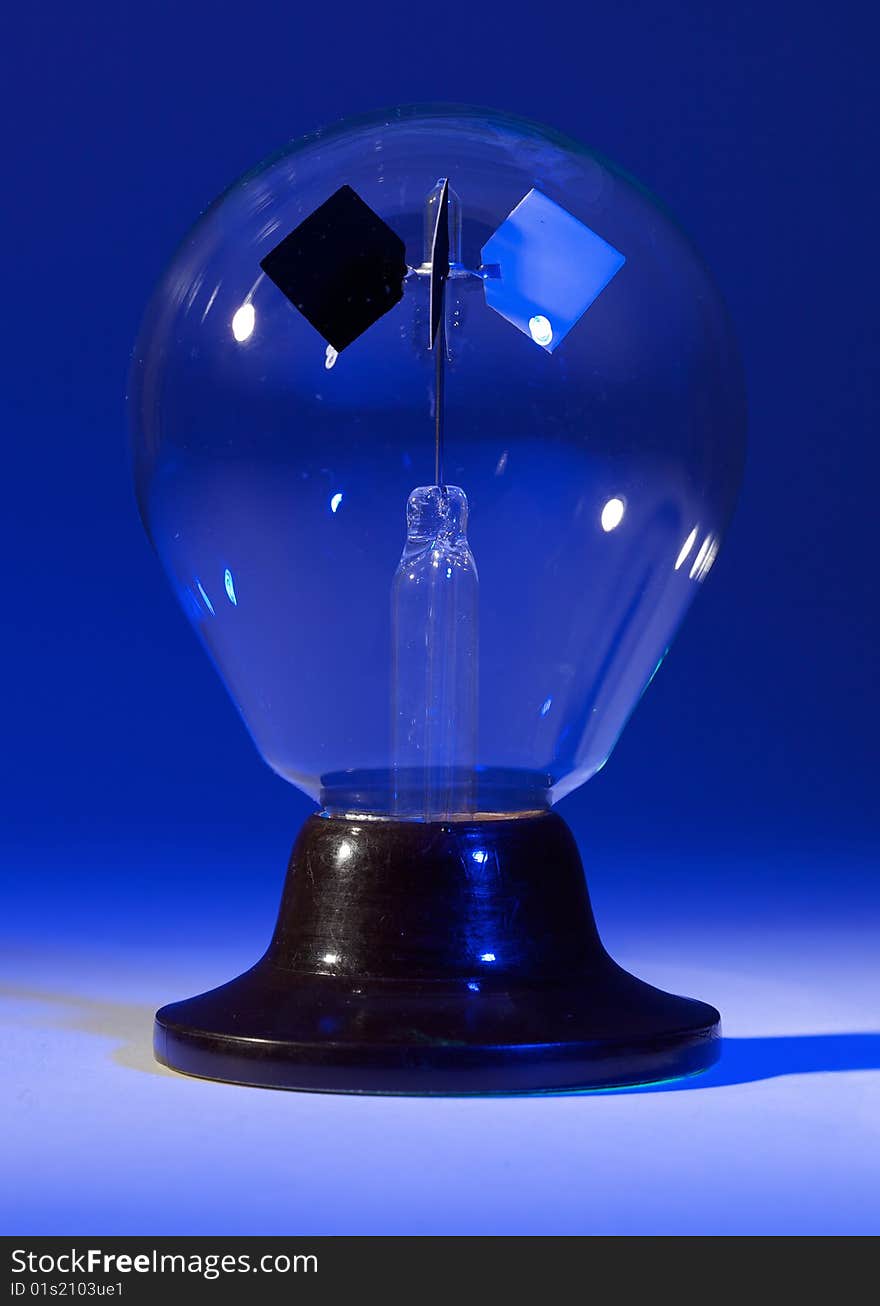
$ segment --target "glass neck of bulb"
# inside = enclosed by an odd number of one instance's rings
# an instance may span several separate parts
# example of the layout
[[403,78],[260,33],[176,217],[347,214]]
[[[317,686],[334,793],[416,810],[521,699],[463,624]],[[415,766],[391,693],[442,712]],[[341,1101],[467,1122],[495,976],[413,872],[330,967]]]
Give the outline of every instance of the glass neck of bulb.
[[455,486],[425,486],[413,490],[409,497],[406,514],[407,532],[404,550],[404,557],[436,543],[444,548],[467,547],[467,531],[468,509],[467,500],[463,490]]

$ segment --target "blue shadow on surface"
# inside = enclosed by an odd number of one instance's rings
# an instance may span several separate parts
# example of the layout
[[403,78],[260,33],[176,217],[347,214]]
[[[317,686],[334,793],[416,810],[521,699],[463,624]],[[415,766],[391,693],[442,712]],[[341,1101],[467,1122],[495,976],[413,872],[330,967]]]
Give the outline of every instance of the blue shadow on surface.
[[851,1033],[745,1038],[723,1038],[721,1060],[703,1074],[654,1084],[609,1090],[619,1094],[701,1090],[758,1081],[789,1075],[880,1069],[880,1032]]

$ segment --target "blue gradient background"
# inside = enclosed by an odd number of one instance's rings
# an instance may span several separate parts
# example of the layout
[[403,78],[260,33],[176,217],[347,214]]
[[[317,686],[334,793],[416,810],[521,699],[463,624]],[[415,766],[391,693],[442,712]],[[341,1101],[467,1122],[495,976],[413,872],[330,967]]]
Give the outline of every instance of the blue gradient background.
[[[5,126],[3,232],[4,674],[3,822],[5,1043],[3,1232],[878,1233],[878,1053],[876,740],[878,735],[877,487],[880,476],[876,390],[877,246],[875,18],[861,5],[636,3],[523,11],[521,23],[482,0],[450,10],[446,48],[431,59],[419,53],[432,22],[415,6],[298,6],[274,1],[242,10],[218,4],[35,4],[6,18],[0,95]],[[704,592],[604,772],[561,806],[581,841],[601,929],[617,958],[649,979],[721,1005],[730,1039],[722,1067],[684,1088],[566,1098],[442,1103],[271,1095],[176,1078],[151,1065],[148,1050],[151,1008],[223,980],[255,959],[270,930],[290,840],[310,805],[264,767],[177,607],[138,524],[128,474],[123,397],[128,354],[151,286],[194,217],[230,180],[292,135],[371,106],[430,99],[484,103],[543,120],[596,147],[651,187],[683,221],[716,274],[739,332],[750,392],[750,452],[741,507]]]

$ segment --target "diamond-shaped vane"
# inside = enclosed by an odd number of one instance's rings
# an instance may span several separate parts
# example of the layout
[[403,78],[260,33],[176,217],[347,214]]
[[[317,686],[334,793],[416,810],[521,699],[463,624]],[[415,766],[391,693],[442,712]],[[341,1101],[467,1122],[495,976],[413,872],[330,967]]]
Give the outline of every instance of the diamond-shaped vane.
[[259,264],[264,272],[337,352],[343,350],[401,300],[407,268],[404,242],[348,185],[344,185],[278,244]]
[[484,278],[485,299],[489,306],[550,353],[559,344],[625,262],[625,256],[547,196],[534,189],[523,198],[483,247],[481,254],[484,267],[497,265],[493,275]]

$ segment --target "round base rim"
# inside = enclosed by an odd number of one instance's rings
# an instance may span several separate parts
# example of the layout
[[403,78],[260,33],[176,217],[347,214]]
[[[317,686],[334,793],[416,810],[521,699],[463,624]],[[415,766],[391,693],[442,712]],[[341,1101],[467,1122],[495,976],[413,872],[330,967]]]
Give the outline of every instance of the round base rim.
[[[451,1015],[449,1038],[340,1041],[322,1037],[248,1035],[247,1015],[230,1005],[228,1020],[215,1018],[207,1029],[200,997],[174,1004],[157,1012],[154,1030],[155,1059],[170,1069],[197,1078],[255,1087],[333,1093],[420,1096],[510,1095],[612,1089],[664,1082],[702,1073],[718,1060],[721,1050],[720,1017],[712,1006],[668,995],[666,1019],[675,1011],[681,1020],[647,1029],[642,1017],[637,1031],[626,1032],[626,1013],[621,1013],[621,1036],[589,1035],[589,995],[583,993],[579,1037],[553,1041],[493,1042],[464,1041],[464,1022]],[[405,998],[401,995],[401,1028],[406,1028]],[[234,990],[236,980],[219,992]]]

